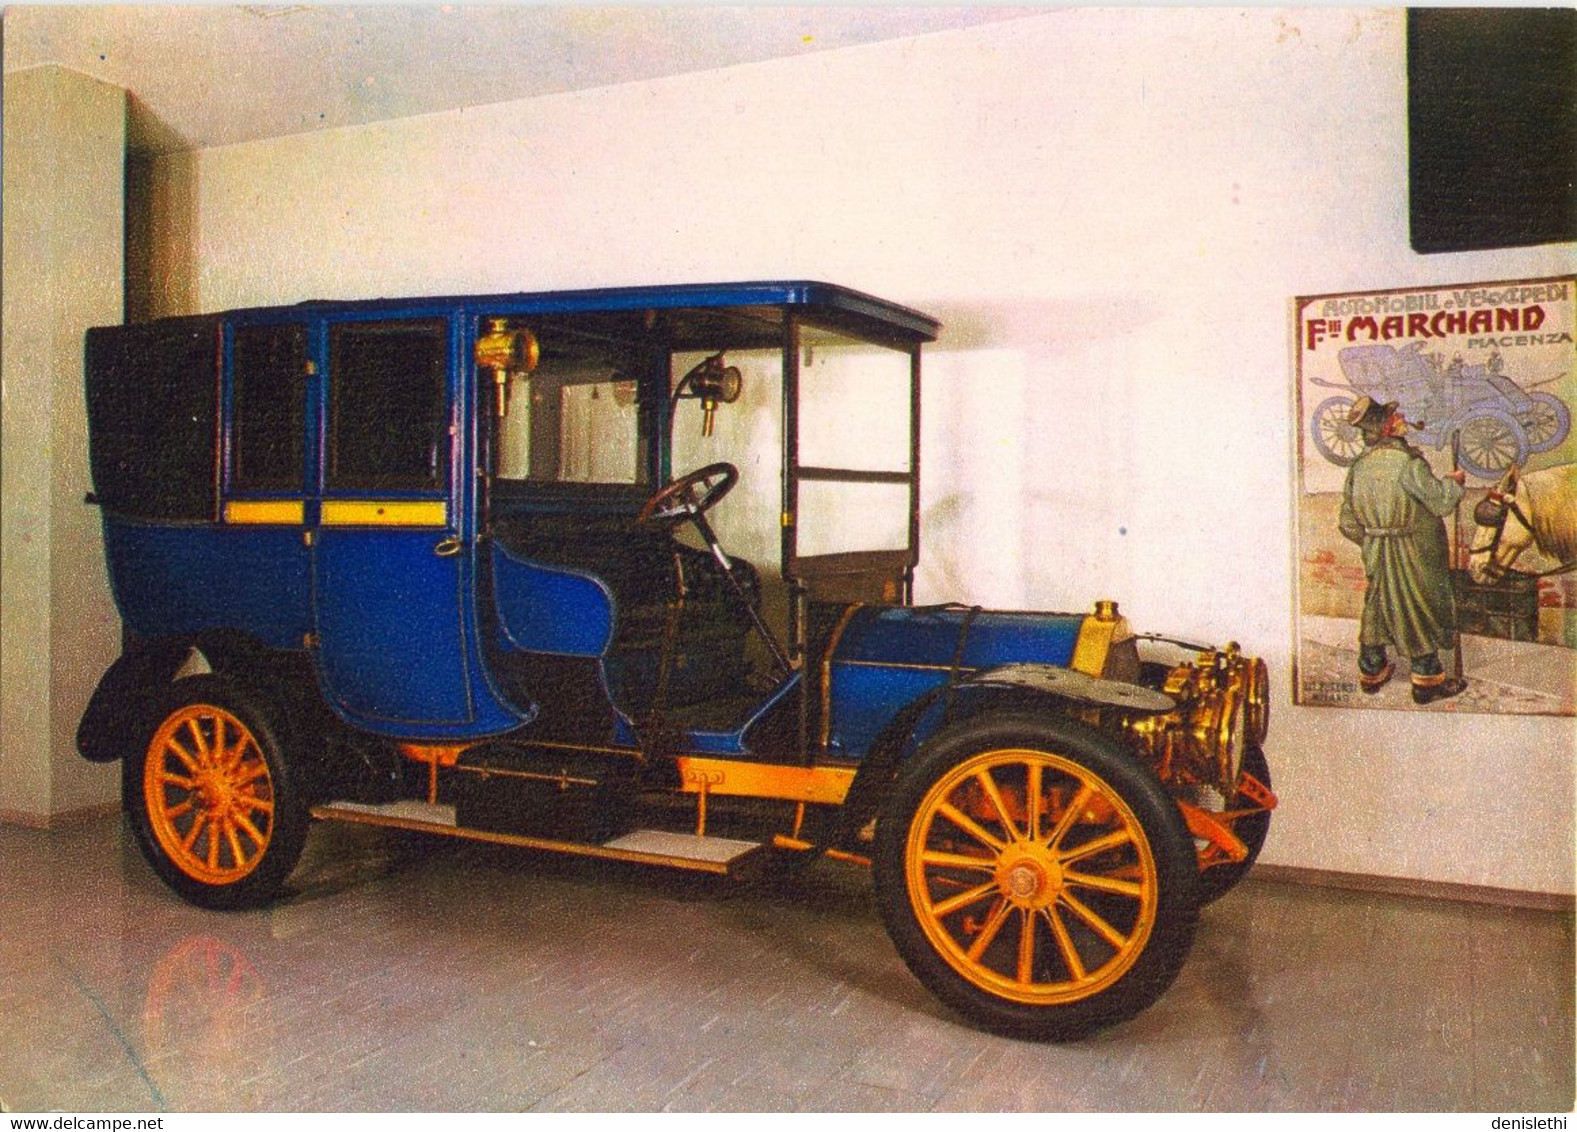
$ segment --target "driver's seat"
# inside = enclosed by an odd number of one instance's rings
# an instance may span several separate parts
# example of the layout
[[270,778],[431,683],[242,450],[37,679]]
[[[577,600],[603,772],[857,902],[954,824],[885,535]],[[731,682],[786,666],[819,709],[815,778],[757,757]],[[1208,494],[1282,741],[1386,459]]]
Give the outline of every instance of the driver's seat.
[[[539,514],[495,522],[493,537],[514,556],[545,566],[566,568],[595,577],[612,595],[613,632],[602,657],[609,692],[615,704],[633,720],[648,720],[657,708],[665,647],[671,648],[663,713],[679,726],[723,726],[733,722],[749,684],[751,623],[711,555],[678,542],[669,531],[636,524],[627,516]],[[757,570],[745,560],[734,560],[734,576],[749,599],[760,607],[760,582]]]
[[[668,539],[662,571],[667,580],[661,601],[626,601],[618,584],[602,570],[593,571],[606,579],[615,594],[617,605],[614,638],[604,663],[610,690],[619,707],[636,720],[645,720],[657,710],[682,727],[732,723],[733,703],[745,692],[751,670],[748,645],[753,628],[721,576],[721,567],[706,553]],[[759,604],[759,573],[747,562],[735,559],[734,574],[752,600]],[[666,654],[666,696],[658,703]]]

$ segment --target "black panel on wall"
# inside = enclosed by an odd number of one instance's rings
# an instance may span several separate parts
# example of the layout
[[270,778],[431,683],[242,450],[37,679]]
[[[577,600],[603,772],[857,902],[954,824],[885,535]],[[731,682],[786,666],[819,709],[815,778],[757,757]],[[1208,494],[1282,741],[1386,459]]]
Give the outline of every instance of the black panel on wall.
[[1409,9],[1408,10],[1409,160],[1411,242],[1415,251],[1426,253],[1577,241],[1577,9]]

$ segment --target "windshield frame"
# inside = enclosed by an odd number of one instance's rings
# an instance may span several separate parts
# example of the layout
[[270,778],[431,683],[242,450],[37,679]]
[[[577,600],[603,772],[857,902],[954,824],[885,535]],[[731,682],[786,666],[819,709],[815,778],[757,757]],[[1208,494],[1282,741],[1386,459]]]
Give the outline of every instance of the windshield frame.
[[[906,605],[911,600],[914,571],[919,562],[920,418],[920,344],[893,336],[881,338],[834,320],[791,311],[786,321],[783,357],[783,434],[782,473],[783,497],[782,574],[794,588],[824,577],[867,571],[874,568],[893,570],[901,579],[901,590],[894,598]],[[908,358],[909,382],[908,413],[908,472],[877,471],[801,463],[800,456],[801,424],[801,360],[807,330],[827,330],[854,341],[887,349]],[[814,482],[852,484],[888,484],[907,488],[907,539],[904,548],[801,555],[799,549],[802,485]]]

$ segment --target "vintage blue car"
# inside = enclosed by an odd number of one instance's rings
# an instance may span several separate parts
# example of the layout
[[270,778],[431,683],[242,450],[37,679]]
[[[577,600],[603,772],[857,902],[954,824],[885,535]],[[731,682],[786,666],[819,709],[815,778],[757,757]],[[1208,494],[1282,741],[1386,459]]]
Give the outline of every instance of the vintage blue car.
[[[1085,613],[1021,613],[911,601],[920,542],[920,351],[940,327],[923,313],[822,283],[769,282],[292,305],[93,329],[85,341],[93,487],[126,643],[85,711],[77,742],[87,759],[122,762],[125,809],[146,859],[182,898],[219,909],[271,899],[295,867],[312,819],[342,821],[748,878],[823,855],[870,865],[882,915],[904,960],[933,993],[982,1026],[1021,1037],[1068,1039],[1135,1014],[1161,995],[1186,959],[1200,906],[1241,878],[1262,845],[1275,801],[1263,751],[1269,706],[1265,665],[1240,652],[1136,635],[1109,599]],[[746,543],[755,565],[721,546]]]

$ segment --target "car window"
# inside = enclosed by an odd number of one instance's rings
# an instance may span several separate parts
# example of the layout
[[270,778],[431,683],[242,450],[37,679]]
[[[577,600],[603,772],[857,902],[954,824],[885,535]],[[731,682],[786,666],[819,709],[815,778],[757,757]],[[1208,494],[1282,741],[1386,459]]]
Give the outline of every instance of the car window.
[[911,360],[908,353],[849,338],[831,330],[806,324],[802,330],[799,366],[799,425],[797,451],[801,474],[798,492],[796,553],[804,557],[858,551],[906,549],[910,542],[910,487],[907,478],[912,471],[911,408],[912,383]]
[[907,472],[911,465],[910,419],[911,361],[906,353],[850,339],[831,331],[804,326],[800,359],[798,456],[801,465],[881,472]]
[[636,382],[613,349],[547,333],[542,337],[540,362],[534,372],[512,378],[508,414],[499,422],[498,471],[499,478],[542,482],[629,485],[645,482],[645,461]]
[[449,435],[445,385],[447,324],[441,319],[388,322],[344,323],[332,326],[330,340],[330,395],[327,484],[330,489],[373,490],[431,490],[443,488],[448,481]]
[[304,328],[298,325],[240,327],[234,334],[232,350],[232,460],[231,489],[240,491],[301,490],[303,474],[306,351]]

